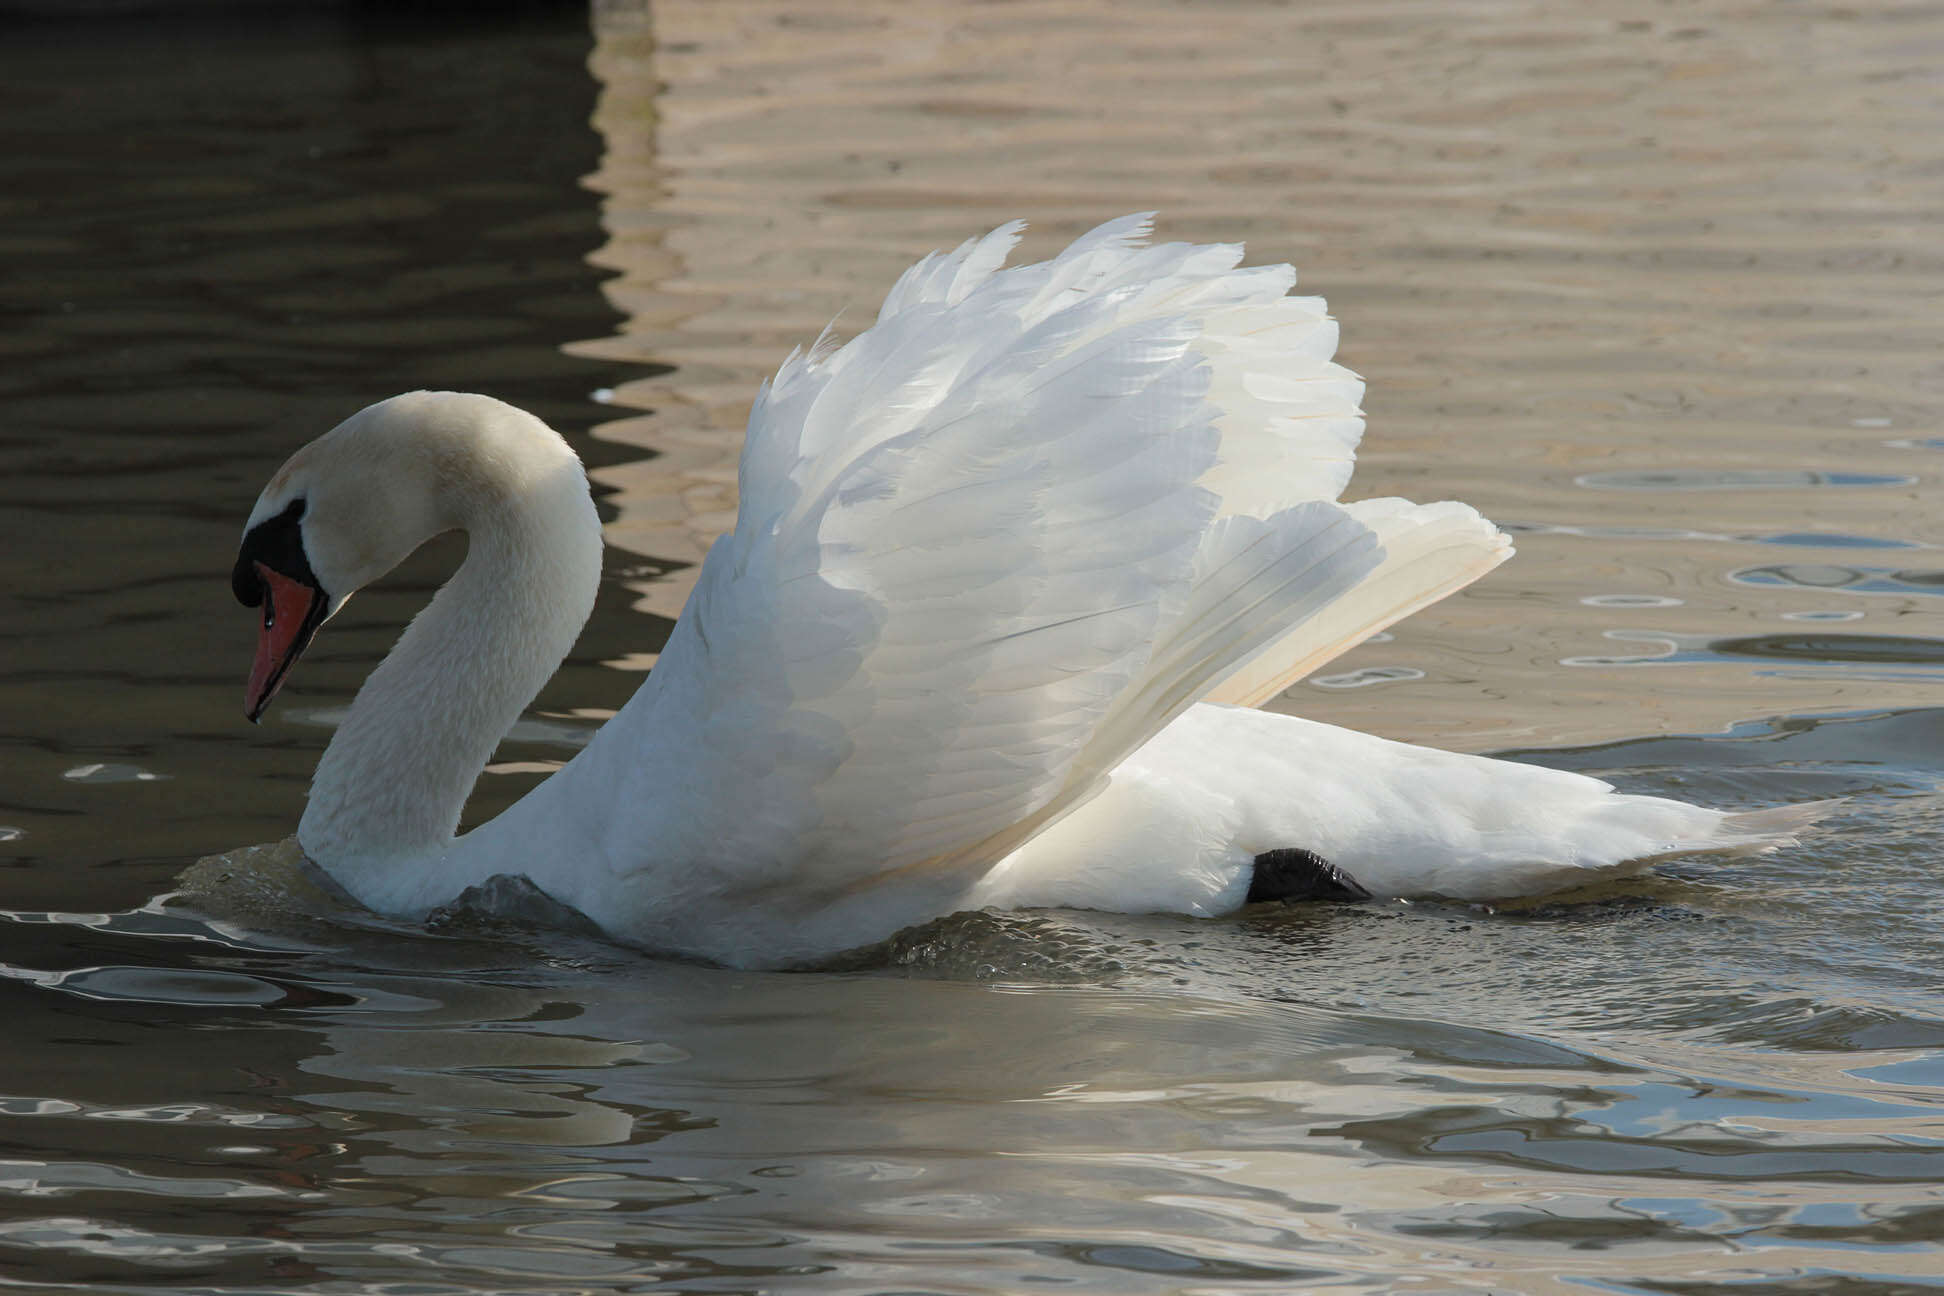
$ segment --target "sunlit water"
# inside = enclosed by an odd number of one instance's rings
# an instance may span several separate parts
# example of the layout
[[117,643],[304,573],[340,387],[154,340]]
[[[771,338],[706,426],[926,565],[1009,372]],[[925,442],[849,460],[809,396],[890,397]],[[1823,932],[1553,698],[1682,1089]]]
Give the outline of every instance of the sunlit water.
[[[1933,886],[1944,836],[1944,651],[1935,637],[1940,290],[1939,16],[1921,10],[1687,6],[1070,4],[611,4],[500,21],[400,23],[387,7],[12,28],[0,42],[2,252],[0,438],[0,1286],[127,1292],[1868,1292],[1944,1285],[1944,909]],[[703,547],[730,517],[740,418],[762,373],[836,314],[855,327],[909,258],[1016,215],[1035,220],[1028,255],[1101,218],[1155,206],[1173,237],[1246,238],[1259,259],[1294,259],[1345,322],[1344,358],[1372,381],[1359,493],[1467,498],[1519,533],[1514,563],[1296,688],[1282,704],[1328,721],[1599,773],[1629,787],[1740,807],[1845,794],[1850,807],[1805,847],[1756,860],[1684,863],[1605,893],[1506,909],[1389,905],[1264,909],[1222,922],[1063,913],[953,916],[812,974],[725,973],[469,913],[410,930],[344,911],[272,862],[236,864],[199,909],[157,899],[196,856],[288,836],[310,768],[353,689],[456,555],[439,547],[335,621],[260,730],[237,714],[254,626],[226,591],[236,532],[262,479],[291,448],[365,401],[416,385],[484,388],[548,416],[592,465],[610,527],[609,587],[573,659],[502,750],[468,817],[489,815],[565,756],[641,679]]]

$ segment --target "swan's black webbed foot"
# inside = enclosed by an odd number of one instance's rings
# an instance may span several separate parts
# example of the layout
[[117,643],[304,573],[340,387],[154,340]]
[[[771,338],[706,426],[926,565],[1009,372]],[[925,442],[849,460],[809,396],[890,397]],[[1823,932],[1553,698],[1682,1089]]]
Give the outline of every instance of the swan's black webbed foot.
[[1253,873],[1247,897],[1247,903],[1270,901],[1296,902],[1316,900],[1357,901],[1371,899],[1371,893],[1345,873],[1315,852],[1304,848],[1281,848],[1257,854],[1253,862]]

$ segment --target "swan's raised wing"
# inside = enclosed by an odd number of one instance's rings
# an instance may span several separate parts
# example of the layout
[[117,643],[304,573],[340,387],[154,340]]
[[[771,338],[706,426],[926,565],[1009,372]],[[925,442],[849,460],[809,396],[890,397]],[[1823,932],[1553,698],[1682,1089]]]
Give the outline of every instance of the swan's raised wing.
[[[918,263],[897,283],[873,328],[843,346],[794,355],[755,401],[742,460],[738,527],[712,549],[690,602],[647,687],[554,784],[599,783],[601,853],[620,871],[654,872],[656,886],[762,904],[765,893],[808,908],[890,877],[983,869],[1090,792],[1105,772],[1223,679],[1249,668],[1252,689],[1316,647],[1292,632],[1324,614],[1387,562],[1381,531],[1333,500],[1347,479],[1361,425],[1359,379],[1331,362],[1337,335],[1319,300],[1290,297],[1290,267],[1239,269],[1240,247],[1143,246],[1144,216],[1102,226],[1047,263],[1000,270],[1016,225]],[[1472,514],[1472,544],[1501,548],[1497,533]],[[1386,596],[1408,602],[1423,591],[1407,582]]]

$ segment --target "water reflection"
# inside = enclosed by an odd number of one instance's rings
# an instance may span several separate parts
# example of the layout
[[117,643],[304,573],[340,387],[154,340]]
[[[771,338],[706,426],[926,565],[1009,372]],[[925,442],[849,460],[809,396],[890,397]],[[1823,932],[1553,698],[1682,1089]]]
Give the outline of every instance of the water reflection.
[[1336,672],[1316,675],[1306,681],[1310,686],[1334,689],[1360,688],[1383,683],[1420,680],[1426,677],[1424,671],[1411,667],[1387,666],[1369,666],[1350,672]]
[[[813,976],[715,972],[548,934],[366,938],[347,930],[326,950],[232,949],[167,910],[104,917],[89,941],[148,961],[57,975],[15,1021],[58,1011],[68,1031],[153,1062],[177,1039],[198,1049],[204,1098],[164,1100],[181,1073],[149,1064],[61,1076],[59,1099],[19,1094],[0,1108],[28,1143],[72,1149],[9,1182],[40,1205],[0,1230],[0,1243],[50,1275],[105,1264],[137,1283],[197,1260],[234,1280],[379,1282],[428,1264],[456,1277],[574,1291],[592,1282],[790,1281],[822,1273],[838,1288],[917,1264],[994,1291],[1049,1277],[1096,1290],[1167,1290],[1185,1274],[1259,1283],[1323,1282],[1384,1291],[1427,1241],[1452,1265],[1544,1273],[1564,1254],[1616,1275],[1708,1263],[1724,1238],[1781,1250],[1787,1264],[1868,1262],[1880,1276],[1935,1212],[1928,1146],[1942,1137],[1930,1088],[1944,1036],[1923,985],[1897,986],[1897,952],[1878,922],[1908,902],[1894,891],[1840,913],[1783,903],[1710,916],[1712,881],[1642,882],[1635,896],[1509,913],[1440,906],[1268,908],[1227,924],[1101,915],[973,916],[930,940],[983,942],[971,985],[936,962]],[[1742,737],[1746,756],[1773,769],[1801,768],[1821,746],[1909,748],[1940,722],[1934,714],[1804,723]],[[1031,977],[1050,924],[1115,961],[1109,980],[1061,988],[1004,979]],[[1818,996],[1793,993],[1801,929],[1837,922],[1846,970]],[[1640,744],[1562,755],[1605,768],[1694,766]],[[38,924],[20,956],[59,971],[59,929]],[[192,1227],[174,1203],[225,1201],[223,1219]]]
[[1607,608],[1660,608],[1682,606],[1683,600],[1666,596],[1643,594],[1602,594],[1582,597],[1580,601],[1583,605]]
[[[1718,638],[1647,629],[1615,629],[1604,632],[1605,639],[1647,646],[1637,653],[1578,656],[1561,660],[1562,665],[1578,667],[1709,664],[1732,659],[1779,660],[1847,673],[1852,667],[1890,665],[1926,667],[1944,666],[1944,639],[1840,633],[1779,633]],[[1838,616],[1815,615],[1796,618],[1819,620],[1842,619]],[[1905,672],[1893,678],[1922,678],[1917,673]],[[1861,672],[1868,677],[1878,677],[1875,672]]]
[[[1902,196],[1856,208],[1773,148],[1757,108],[1723,117],[1717,105],[1791,102],[1813,84],[1851,140],[1922,115],[1913,100],[1865,112],[1840,88],[1879,51],[1854,29],[1827,33],[1844,50],[1810,62],[1761,20],[1714,14],[1691,38],[1611,13],[1574,26],[1529,9],[1463,33],[1243,4],[1188,37],[1160,7],[1079,8],[1035,19],[1030,39],[1006,20],[947,5],[887,14],[756,4],[732,11],[682,2],[603,11],[601,128],[614,296],[633,323],[597,353],[671,366],[664,374],[616,387],[616,403],[655,410],[603,432],[659,456],[606,474],[625,500],[612,538],[662,565],[639,589],[641,607],[672,616],[705,545],[732,517],[734,456],[748,393],[780,356],[836,318],[843,333],[910,258],[1016,215],[1034,220],[1025,256],[1120,210],[1160,207],[1164,234],[1245,238],[1259,257],[1293,259],[1345,322],[1344,359],[1369,377],[1372,427],[1356,489],[1374,494],[1455,494],[1521,526],[1521,556],[1480,588],[1412,620],[1380,658],[1362,649],[1329,676],[1400,666],[1421,676],[1387,691],[1305,685],[1284,703],[1313,715],[1449,745],[1610,736],[1629,713],[1623,677],[1584,697],[1556,663],[1587,656],[1606,625],[1580,603],[1591,565],[1650,565],[1669,588],[1633,591],[1681,600],[1693,634],[1801,609],[1747,598],[1686,542],[1884,547],[1922,543],[1929,486],[1881,430],[1927,419],[1921,358],[1894,340],[1929,328],[1910,267],[1925,258],[1921,228],[1886,213],[1920,211],[1922,183],[1899,172],[1872,177]],[[1775,684],[1722,661],[1660,685],[1653,709],[1711,726],[1762,712]],[[1807,709],[1916,700],[1887,681],[1793,685],[1788,705]],[[1513,723],[1479,722],[1475,697],[1560,698]],[[1673,146],[1668,122],[1710,122],[1705,141]],[[1453,79],[1458,49],[1497,71]],[[1565,551],[1566,535],[1606,546],[1601,555]],[[1870,399],[1859,405],[1853,376],[1868,366]],[[1389,68],[1381,93],[1356,68]],[[1382,708],[1372,699],[1406,692],[1414,705]]]
[[1772,564],[1729,572],[1729,579],[1750,586],[1787,586],[1836,591],[1854,595],[1878,595],[1882,594],[1928,596],[1944,593],[1944,572],[1933,569],[1897,569],[1829,564]]
[[[0,1099],[0,1119],[34,1164],[0,1179],[23,1206],[0,1240],[42,1275],[109,1271],[146,1286],[196,1263],[235,1282],[390,1282],[428,1265],[460,1278],[563,1291],[620,1283],[793,1282],[822,1273],[836,1289],[918,1265],[994,1291],[1051,1278],[1099,1291],[1172,1290],[1184,1274],[1273,1287],[1318,1282],[1384,1291],[1433,1243],[1451,1266],[1539,1276],[1570,1260],[1616,1276],[1707,1267],[1724,1241],[1773,1250],[1785,1265],[1864,1265],[1885,1281],[1934,1214],[1935,1083],[1944,1040],[1927,971],[1899,937],[1931,889],[1927,859],[1944,827],[1879,796],[1836,830],[1877,846],[1843,853],[1873,878],[1868,893],[1831,876],[1825,859],[1701,863],[1597,897],[1505,910],[1433,905],[1263,907],[1229,923],[1092,914],[964,915],[909,934],[847,972],[755,975],[661,962],[557,931],[449,927],[439,934],[332,925],[280,946],[214,929],[170,907],[92,916],[15,915],[10,960],[39,975],[7,1004],[11,1022],[124,1055],[127,1065],[42,1073],[43,1088]],[[1659,791],[1713,770],[1709,799],[1767,801],[1791,778],[1795,795],[1934,785],[1938,711],[1752,726],[1717,740],[1655,740],[1544,756]],[[222,1217],[184,1213],[218,1199]]]

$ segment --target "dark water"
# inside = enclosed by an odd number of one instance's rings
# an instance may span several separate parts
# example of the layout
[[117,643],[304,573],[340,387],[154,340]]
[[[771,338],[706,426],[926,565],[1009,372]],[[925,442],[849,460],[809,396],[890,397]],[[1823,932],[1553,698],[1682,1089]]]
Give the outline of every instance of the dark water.
[[[299,811],[315,749],[303,724],[306,701],[346,697],[458,554],[450,546],[360,599],[371,611],[307,662],[308,691],[284,723],[258,732],[236,723],[249,619],[212,577],[232,561],[241,517],[268,475],[295,447],[367,402],[413,387],[489,389],[550,419],[595,463],[614,456],[585,434],[600,410],[586,398],[617,371],[562,354],[560,344],[615,327],[586,256],[601,240],[594,203],[576,184],[597,162],[584,12],[541,5],[541,14],[454,35],[446,22],[314,12],[215,15],[204,21],[13,25],[6,41],[0,194],[10,271],[0,285],[10,362],[0,372],[0,616],[6,640],[0,711],[7,715],[0,822],[18,831],[14,900],[57,907],[77,882],[108,906],[138,904],[179,861],[210,850],[212,815],[228,839],[274,840]],[[614,703],[628,687],[578,687],[570,669],[541,706]],[[575,653],[580,664],[620,650],[598,632]]]
[[[836,971],[768,976],[670,963],[568,936],[461,919],[427,932],[270,909],[223,923],[154,900],[196,856],[287,836],[333,715],[457,555],[431,552],[334,623],[262,729],[239,717],[254,622],[226,590],[238,529],[262,480],[290,449],[366,401],[415,386],[485,388],[547,416],[596,467],[624,544],[655,467],[589,431],[605,412],[589,396],[645,373],[565,346],[672,365],[649,434],[747,399],[771,326],[655,304],[718,294],[789,314],[856,231],[793,234],[806,284],[708,259],[723,229],[781,220],[745,196],[724,216],[702,159],[726,157],[752,192],[818,184],[817,216],[856,209],[819,161],[779,148],[777,185],[750,152],[696,147],[750,88],[881,105],[880,85],[774,57],[776,40],[857,42],[830,13],[791,27],[765,10],[668,5],[659,90],[642,26],[605,26],[600,50],[571,7],[413,20],[381,7],[9,28],[0,42],[0,243],[10,268],[0,286],[0,944],[0,1289],[107,1292],[1726,1292],[1896,1292],[1944,1285],[1944,910],[1934,886],[1944,837],[1944,709],[1760,707],[1665,724],[1641,678],[1658,667],[1733,675],[1726,695],[1897,671],[1912,690],[1940,680],[1928,603],[1935,532],[1879,504],[1900,474],[1810,465],[1780,440],[1753,464],[1745,427],[1690,426],[1683,453],[1717,463],[1612,470],[1583,489],[1663,511],[1616,516],[1558,501],[1571,482],[1515,481],[1535,582],[1481,593],[1490,637],[1461,617],[1365,651],[1314,704],[1411,710],[1419,688],[1474,730],[1503,733],[1544,700],[1563,731],[1628,736],[1516,754],[1723,806],[1849,795],[1850,808],[1804,848],[1750,860],[1680,865],[1606,893],[1498,910],[1413,904],[1259,911],[1221,922],[1058,913],[942,919]],[[510,766],[554,761],[633,688],[666,623],[634,608],[655,555],[619,552],[589,633],[501,757]],[[915,78],[913,93],[1064,175],[1035,120],[980,113]],[[1813,483],[1809,530],[1691,500]],[[1624,636],[1603,666],[1559,629],[1562,601]],[[1540,11],[1499,19],[1498,50],[1555,49],[1555,20]],[[1559,685],[1507,690],[1490,666],[1536,642]],[[1396,383],[1404,434],[1449,356]],[[915,223],[977,225],[937,191],[908,198]],[[1697,621],[1670,618],[1692,583],[1741,602]],[[535,775],[488,774],[470,815],[490,814]],[[1383,25],[1331,10],[1315,20],[1346,48]],[[1831,629],[1777,618],[1866,608],[1875,620]],[[1259,13],[1194,20],[1215,69],[1224,26]],[[653,117],[668,170],[630,153]],[[589,52],[605,70],[602,152]],[[1087,31],[1032,10],[1047,40]],[[601,168],[607,217],[580,179]],[[702,73],[757,61],[763,79]],[[1433,458],[1434,481],[1472,470]]]

